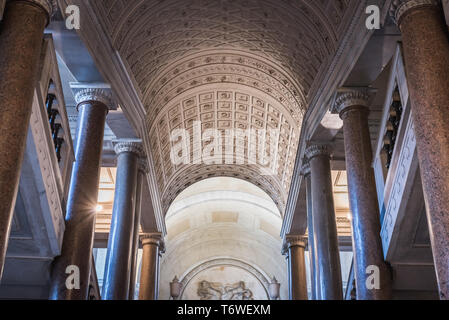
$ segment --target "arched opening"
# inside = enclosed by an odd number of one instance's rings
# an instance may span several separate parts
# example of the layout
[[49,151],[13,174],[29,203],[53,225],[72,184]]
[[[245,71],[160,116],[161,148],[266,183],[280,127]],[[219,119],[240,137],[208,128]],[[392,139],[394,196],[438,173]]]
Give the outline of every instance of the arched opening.
[[167,232],[166,243],[166,251],[161,260],[159,298],[170,299],[170,283],[176,275],[182,284],[180,299],[186,300],[197,299],[269,299],[268,286],[274,276],[281,284],[280,295],[281,299],[288,297],[288,292],[285,260],[281,252],[282,242],[279,235],[282,221],[278,208],[268,194],[258,187],[241,179],[226,177],[214,177],[197,182],[180,193],[169,208],[166,218]]

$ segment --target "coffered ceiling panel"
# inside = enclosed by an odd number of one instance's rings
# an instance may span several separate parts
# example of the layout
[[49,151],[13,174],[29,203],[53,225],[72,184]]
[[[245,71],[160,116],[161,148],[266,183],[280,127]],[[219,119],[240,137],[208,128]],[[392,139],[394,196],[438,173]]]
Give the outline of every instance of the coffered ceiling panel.
[[[108,38],[128,69],[136,90],[145,108],[150,145],[162,207],[165,213],[174,198],[186,187],[204,178],[223,175],[242,178],[259,186],[269,194],[283,213],[291,180],[303,120],[314,83],[321,81],[329,67],[357,9],[360,5],[360,0],[111,0],[96,0],[89,3]],[[278,147],[278,159],[272,175],[263,174],[260,167],[236,163],[194,164],[175,165],[170,159],[170,134],[175,129],[191,130],[194,121],[201,121],[202,130],[215,128],[221,131],[229,129],[275,129],[280,132],[274,144]],[[252,147],[248,141],[246,148]]]

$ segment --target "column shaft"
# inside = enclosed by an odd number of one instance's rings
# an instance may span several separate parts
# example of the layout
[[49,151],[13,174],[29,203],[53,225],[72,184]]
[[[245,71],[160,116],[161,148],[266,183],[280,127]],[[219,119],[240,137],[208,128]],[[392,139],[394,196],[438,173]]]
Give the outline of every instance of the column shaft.
[[137,162],[140,155],[137,153],[127,151],[119,153],[118,160],[113,212],[109,237],[104,280],[103,289],[103,298],[107,300],[124,300],[128,299],[130,278],[131,256],[134,237],[133,235],[135,208],[135,200],[137,176]]
[[311,286],[312,300],[319,300],[319,295],[317,291],[318,287],[318,278],[316,264],[316,258],[314,238],[313,216],[312,199],[311,189],[310,172],[310,167],[309,172],[304,176],[306,187],[306,196],[307,210],[308,232],[308,245],[309,251],[310,273],[310,280]]
[[141,216],[141,206],[142,186],[145,176],[145,172],[139,169],[138,171],[136,189],[136,200],[134,222],[133,233],[133,243],[131,255],[131,263],[129,295],[129,299],[132,300],[134,299],[136,281],[137,269],[137,256],[139,245],[139,232]]
[[307,283],[304,252],[305,246],[304,242],[296,240],[289,242],[289,258],[291,273],[291,281],[292,293],[291,300],[308,300]]
[[37,75],[43,37],[43,33],[49,14],[41,7],[31,2],[23,1],[11,1],[6,6],[3,19],[0,26],[0,119],[0,193],[1,197],[0,206],[0,280],[2,274],[16,198],[19,183],[21,167],[24,153]]
[[[391,298],[391,275],[389,266],[384,262],[380,231],[380,219],[374,175],[371,165],[372,159],[372,152],[368,121],[368,109],[364,106],[351,106],[342,111],[341,116],[344,122],[343,126],[346,164],[352,222],[353,246],[357,300],[385,300]],[[367,282],[373,271],[372,267],[379,268],[379,287],[367,287]]]
[[413,120],[419,161],[433,254],[440,295],[441,299],[449,299],[449,124],[449,44],[446,25],[440,7],[436,5],[417,6],[404,13],[399,21],[399,25],[402,35],[405,64],[410,95]]
[[[73,168],[67,204],[66,223],[61,255],[55,259],[53,266],[50,295],[50,299],[63,300],[84,300],[88,298],[89,282],[94,234],[96,209],[103,138],[106,116],[109,108],[103,103],[94,101],[89,101],[79,104],[79,121],[76,138],[75,155],[76,160]],[[66,271],[69,266],[75,266],[79,267],[80,289],[70,289],[65,285],[68,275]]]
[[143,251],[141,268],[141,272],[139,294],[139,300],[155,300],[157,297],[157,281],[159,257],[160,235],[158,234],[156,235],[145,236],[142,240]]
[[333,195],[329,155],[322,152],[321,147],[313,146],[307,150],[311,169],[311,187],[313,214],[314,238],[315,247],[317,258],[317,271],[320,278],[319,289],[322,300],[340,300],[343,298],[342,293],[342,284],[336,221],[333,200]]

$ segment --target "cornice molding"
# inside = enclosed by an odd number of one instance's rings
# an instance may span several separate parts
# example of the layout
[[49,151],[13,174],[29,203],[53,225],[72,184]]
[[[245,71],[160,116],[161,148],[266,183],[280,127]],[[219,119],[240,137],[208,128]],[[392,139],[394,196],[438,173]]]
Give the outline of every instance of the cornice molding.
[[399,26],[401,22],[401,18],[409,11],[418,7],[427,6],[439,6],[441,1],[439,0],[393,0],[390,10],[390,14],[397,25]]
[[133,153],[139,156],[139,158],[143,158],[144,154],[142,143],[140,140],[113,140],[114,150],[116,153],[118,155],[125,152]]
[[309,161],[313,158],[317,156],[325,155],[330,157],[331,153],[331,150],[329,146],[324,144],[315,144],[310,146],[306,149],[305,154],[306,156]]
[[77,104],[77,109],[80,104],[91,101],[99,102],[103,104],[110,110],[117,110],[117,104],[113,97],[112,91],[109,85],[103,84],[77,83],[69,83],[72,90],[75,100]]

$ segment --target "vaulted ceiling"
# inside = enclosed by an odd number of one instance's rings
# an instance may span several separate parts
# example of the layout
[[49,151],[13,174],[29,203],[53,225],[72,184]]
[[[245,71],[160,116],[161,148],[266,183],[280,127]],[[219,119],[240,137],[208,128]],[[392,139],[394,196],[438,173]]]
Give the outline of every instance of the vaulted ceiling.
[[[162,200],[162,207],[165,213],[170,204],[181,191],[197,181],[214,176],[230,176],[245,179],[260,187],[270,195],[283,213],[292,176],[303,118],[309,101],[316,94],[317,86],[325,75],[361,2],[356,0],[169,0],[97,0],[89,3],[105,33],[125,64],[145,109],[150,147],[154,163],[158,190]],[[275,142],[278,146],[278,162],[273,175],[262,174],[259,166],[233,163],[220,164],[174,165],[170,159],[170,133],[174,129],[187,129],[191,134],[194,121],[201,121],[202,129],[277,129],[280,133]]]

